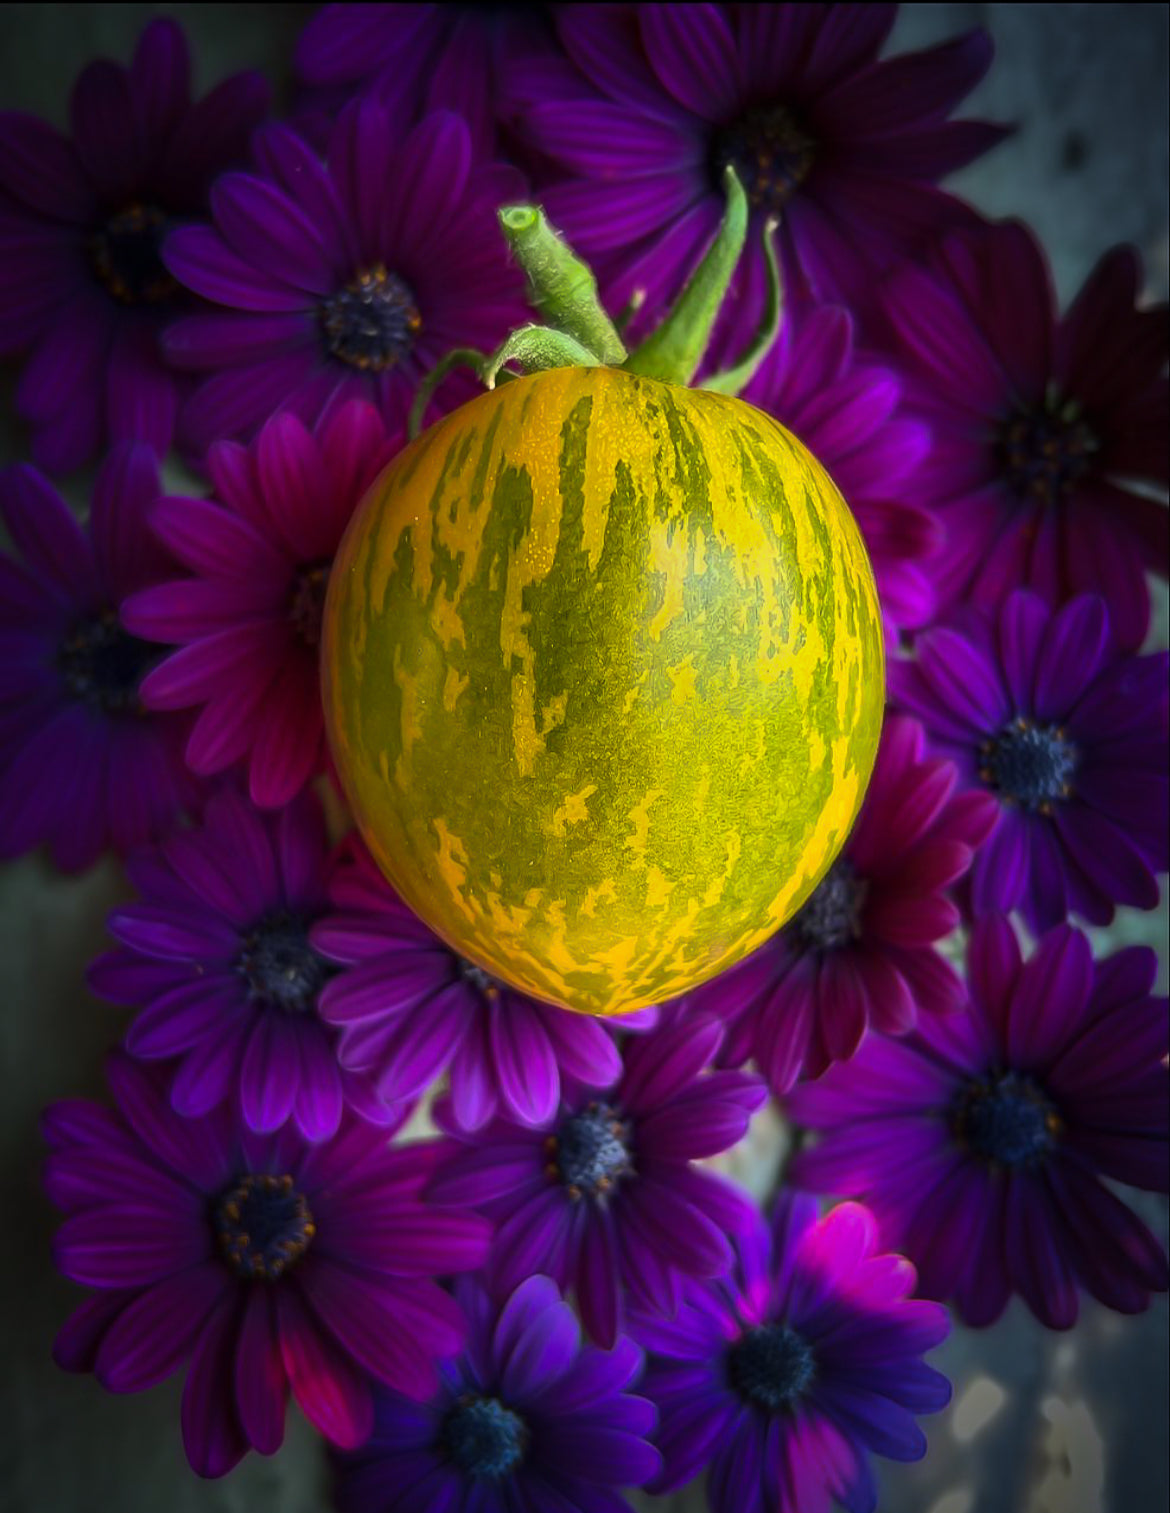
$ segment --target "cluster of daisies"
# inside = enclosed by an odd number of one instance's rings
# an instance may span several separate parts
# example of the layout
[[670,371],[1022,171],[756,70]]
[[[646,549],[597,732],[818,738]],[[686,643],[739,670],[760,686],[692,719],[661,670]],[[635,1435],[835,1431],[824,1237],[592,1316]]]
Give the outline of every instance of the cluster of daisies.
[[[135,1014],[108,1067],[113,1106],[61,1101],[43,1119],[59,1269],[91,1290],[56,1339],[57,1361],[129,1393],[183,1370],[182,1436],[191,1467],[206,1477],[281,1446],[288,1393],[335,1451],[335,1500],[342,1513],[619,1513],[627,1487],[666,1491],[703,1474],[714,1513],[863,1513],[877,1502],[869,1452],[910,1461],[926,1451],[917,1417],[946,1405],[949,1383],[921,1358],[960,1320],[990,1326],[1016,1293],[1049,1328],[1073,1325],[1081,1292],[1131,1314],[1167,1285],[1166,1255],[1114,1185],[1167,1190],[1167,1010],[1148,949],[1095,959],[1078,921],[1106,925],[1119,905],[1152,909],[1167,862],[1167,658],[1140,653],[1150,617],[1146,572],[1167,570],[1167,308],[1137,308],[1141,270],[1131,249],[1111,251],[1060,316],[1043,250],[1023,223],[990,224],[936,184],[998,143],[1005,128],[950,116],[991,63],[981,32],[914,54],[882,58],[895,6],[779,4],[496,7],[327,5],[300,37],[292,115],[271,122],[265,81],[244,73],[192,102],[185,39],[171,20],[148,24],[128,65],[96,61],[76,79],[67,135],[26,114],[0,113],[0,349],[12,362],[32,459],[0,474],[0,506],[13,549],[0,558],[0,855],[47,845],[63,870],[121,855],[134,897],[114,911],[89,987]],[[889,711],[869,797],[845,850],[797,918],[747,961],[680,1001],[606,1024],[524,997],[452,952],[396,898],[340,815],[323,736],[316,649],[330,564],[355,504],[398,449],[417,384],[453,346],[494,348],[528,313],[495,225],[501,202],[534,197],[596,271],[609,309],[642,296],[636,327],[659,317],[716,229],[726,165],[739,171],[757,222],[710,359],[741,345],[767,294],[762,224],[776,215],[787,302],[782,335],[744,396],[793,429],[831,471],[857,516],[874,561],[889,642]],[[769,1096],[804,1133],[769,1212],[701,1162],[734,1147]],[[96,462],[88,519],[79,523],[49,479]],[[437,1140],[393,1138],[434,1085]],[[165,493],[159,468],[176,457],[205,481],[192,498]]]

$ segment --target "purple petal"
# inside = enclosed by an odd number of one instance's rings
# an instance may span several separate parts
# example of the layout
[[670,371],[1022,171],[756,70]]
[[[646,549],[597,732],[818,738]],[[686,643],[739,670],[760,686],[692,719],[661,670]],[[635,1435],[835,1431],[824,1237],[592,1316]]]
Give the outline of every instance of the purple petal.
[[288,1386],[280,1349],[274,1300],[270,1289],[262,1285],[250,1289],[244,1309],[235,1361],[234,1398],[241,1428],[251,1445],[262,1455],[276,1454],[283,1442],[285,1409]]
[[242,1062],[240,1086],[241,1108],[245,1121],[252,1130],[262,1133],[276,1131],[288,1120],[300,1090],[301,1068],[297,1033],[280,1010],[266,1010],[257,1015]]
[[136,1392],[156,1385],[177,1370],[189,1355],[210,1311],[232,1285],[218,1261],[209,1261],[156,1283],[124,1309],[107,1331],[98,1350],[94,1370],[103,1387],[112,1392]]

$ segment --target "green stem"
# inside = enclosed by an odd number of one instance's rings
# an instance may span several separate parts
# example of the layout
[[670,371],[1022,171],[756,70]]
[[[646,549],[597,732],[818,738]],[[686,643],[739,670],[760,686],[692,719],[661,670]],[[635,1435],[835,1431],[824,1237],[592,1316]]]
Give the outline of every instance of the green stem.
[[407,428],[408,439],[412,441],[421,433],[425,411],[440,383],[453,369],[463,366],[471,367],[481,379],[484,365],[488,360],[486,354],[470,348],[455,348],[448,352],[422,380],[417,390],[409,413]]
[[542,326],[530,325],[517,329],[483,364],[480,375],[487,389],[492,390],[505,363],[517,362],[530,371],[572,366],[594,367],[602,365],[598,357],[565,332]]
[[598,299],[596,280],[588,265],[575,254],[561,235],[550,226],[539,206],[523,204],[504,207],[498,213],[499,223],[512,254],[529,277],[529,299],[548,324],[570,335],[601,364],[622,364],[627,352],[614,326]]
[[780,331],[783,313],[782,279],[774,235],[779,221],[770,217],[765,223],[763,242],[768,274],[767,298],[759,326],[753,340],[733,367],[712,376],[702,383],[701,388],[737,397],[752,379],[772,347]]
[[723,173],[727,200],[723,221],[711,246],[662,324],[634,351],[624,365],[627,371],[681,385],[688,384],[701,362],[724,296],[745,243],[748,220],[748,205],[744,189],[730,164]]

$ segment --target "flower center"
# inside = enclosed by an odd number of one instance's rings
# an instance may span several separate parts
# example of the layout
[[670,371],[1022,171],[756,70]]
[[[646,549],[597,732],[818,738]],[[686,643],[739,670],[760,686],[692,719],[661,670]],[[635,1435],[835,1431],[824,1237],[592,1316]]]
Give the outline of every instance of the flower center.
[[752,111],[733,124],[718,130],[712,144],[711,161],[717,184],[721,189],[723,169],[734,166],[751,206],[779,212],[809,174],[813,165],[816,144],[791,111],[781,105]]
[[803,1394],[813,1377],[814,1363],[812,1349],[803,1337],[785,1325],[771,1324],[750,1329],[730,1348],[728,1368],[731,1385],[745,1400],[770,1413],[778,1412]]
[[499,1479],[511,1472],[523,1458],[529,1437],[528,1427],[520,1417],[496,1398],[468,1396],[456,1402],[445,1417],[441,1431],[441,1445],[450,1461],[462,1472],[473,1478]]
[[630,1147],[630,1127],[608,1103],[591,1102],[584,1111],[567,1119],[544,1144],[550,1161],[546,1169],[549,1176],[563,1183],[572,1199],[577,1200],[586,1195],[599,1198],[611,1189],[618,1180],[633,1170]]
[[1045,1155],[1061,1128],[1060,1117],[1039,1087],[1029,1078],[1013,1072],[987,1074],[986,1078],[971,1080],[962,1091],[951,1112],[951,1129],[959,1143],[991,1163],[1013,1167],[1037,1161]]
[[314,1010],[319,992],[336,969],[314,950],[308,940],[308,920],[292,911],[274,910],[264,916],[243,939],[242,949],[236,960],[236,968],[247,984],[250,998],[267,1006],[278,1008],[288,1013],[305,1013]]
[[489,1000],[493,1000],[499,997],[500,985],[496,979],[484,969],[460,956],[456,958],[460,978],[469,983]]
[[141,712],[138,684],[160,654],[160,648],[132,636],[122,628],[114,609],[107,609],[74,623],[58,650],[57,663],[67,688],[75,699],[110,713]]
[[381,372],[408,354],[421,327],[421,318],[411,291],[402,279],[379,264],[359,272],[347,285],[324,301],[321,307],[321,321],[327,349],[335,358],[361,370]]
[[798,914],[794,926],[803,943],[810,948],[822,951],[836,950],[861,935],[860,916],[868,889],[866,880],[858,878],[854,869],[847,859],[841,858],[834,864]]
[[131,305],[159,303],[174,294],[178,287],[161,260],[160,249],[168,224],[164,212],[157,207],[135,203],[110,218],[91,237],[89,246],[92,265],[100,281],[110,294],[121,303]]
[[1079,407],[1072,403],[1059,408],[1056,400],[1051,398],[1043,404],[1015,414],[1004,423],[999,442],[1005,479],[1020,498],[1044,505],[1057,505],[1089,469],[1099,445],[1096,437],[1079,415]]
[[304,1255],[317,1230],[306,1197],[296,1189],[292,1176],[248,1174],[240,1178],[234,1187],[221,1198],[215,1209],[214,1225],[223,1256],[231,1268],[244,1279],[277,1280]]
[[1077,764],[1077,752],[1061,727],[1036,725],[1021,717],[981,747],[983,765],[980,770],[981,779],[1001,794],[1004,800],[1030,810],[1051,813],[1053,801],[1067,797],[1072,793],[1071,780]]
[[308,647],[315,648],[319,643],[331,561],[322,561],[299,568],[294,579],[290,600],[289,617],[299,639]]

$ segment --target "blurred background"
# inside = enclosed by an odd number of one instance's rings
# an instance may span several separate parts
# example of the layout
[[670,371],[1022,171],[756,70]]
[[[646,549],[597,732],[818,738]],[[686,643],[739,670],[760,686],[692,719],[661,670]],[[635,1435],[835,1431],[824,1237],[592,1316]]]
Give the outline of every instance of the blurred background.
[[[105,944],[104,915],[127,892],[117,864],[109,860],[81,878],[60,877],[40,853],[0,869],[0,1175],[7,1241],[0,1252],[0,1331],[6,1366],[0,1381],[0,1513],[323,1513],[330,1503],[321,1443],[290,1405],[285,1447],[273,1461],[251,1456],[222,1483],[199,1483],[183,1460],[178,1421],[181,1377],[135,1399],[107,1396],[92,1378],[60,1374],[49,1359],[51,1340],[78,1297],[51,1269],[48,1244],[57,1219],[39,1190],[38,1112],[55,1097],[103,1096],[101,1061],[128,1017],[90,998],[83,983],[85,965]],[[996,40],[997,61],[959,114],[1017,123],[1018,135],[948,182],[986,214],[1028,219],[1047,246],[1063,304],[1073,295],[1102,251],[1121,240],[1135,242],[1145,255],[1148,299],[1166,299],[1170,265],[1168,115],[1168,6],[1139,4],[1033,5],[920,4],[903,7],[888,50],[917,49],[982,24]],[[949,1412],[925,1421],[931,1452],[916,1467],[878,1463],[885,1513],[1162,1513],[1170,1503],[1166,1297],[1147,1315],[1127,1320],[1086,1301],[1078,1328],[1063,1336],[1042,1329],[1017,1299],[997,1328],[979,1333],[959,1328],[931,1360],[955,1382]],[[275,86],[278,111],[290,96],[289,64],[296,35],[315,7],[304,5],[0,5],[0,108],[31,111],[63,126],[71,82],[84,65],[100,55],[127,62],[141,27],[154,14],[171,14],[185,27],[195,56],[198,93],[243,67],[263,68]],[[744,1146],[724,1166],[760,1194],[774,1173],[784,1131],[765,1110]],[[1158,948],[1166,991],[1166,898],[1155,915],[1122,911],[1114,928],[1095,933],[1098,952],[1138,940]],[[0,365],[0,465],[26,456],[26,444],[13,417],[14,365]],[[701,1485],[637,1506],[666,1513],[701,1513]],[[1165,1241],[1168,1225],[1164,1198],[1126,1197]],[[1151,644],[1167,645],[1167,598],[1159,592]],[[65,491],[81,504],[88,493],[84,476]]]

